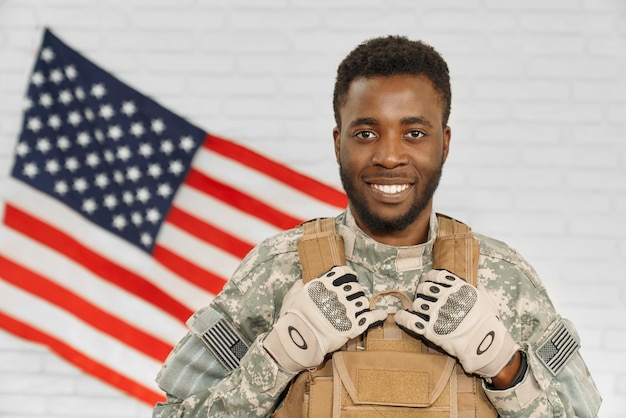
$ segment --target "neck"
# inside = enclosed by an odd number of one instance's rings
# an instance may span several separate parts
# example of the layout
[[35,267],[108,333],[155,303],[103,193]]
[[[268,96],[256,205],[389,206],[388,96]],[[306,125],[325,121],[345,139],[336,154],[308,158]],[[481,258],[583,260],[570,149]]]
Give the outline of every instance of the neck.
[[422,244],[428,241],[430,226],[430,217],[432,209],[430,205],[424,209],[412,223],[404,229],[399,231],[385,232],[378,232],[369,228],[353,213],[356,222],[360,229],[373,239],[383,244],[391,246],[409,246]]

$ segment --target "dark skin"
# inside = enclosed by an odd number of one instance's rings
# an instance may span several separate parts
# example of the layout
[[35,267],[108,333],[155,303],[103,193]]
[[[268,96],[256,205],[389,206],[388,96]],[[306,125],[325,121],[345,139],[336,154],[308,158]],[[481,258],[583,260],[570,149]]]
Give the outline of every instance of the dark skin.
[[[441,95],[434,89],[431,81],[426,76],[395,75],[386,77],[357,78],[350,86],[345,102],[338,108],[342,124],[333,130],[335,153],[342,172],[342,180],[349,197],[351,211],[358,226],[371,237],[381,243],[394,246],[409,246],[427,242],[433,202],[432,194],[436,188],[441,169],[448,155],[451,136],[450,127],[444,124]],[[511,360],[492,381],[492,386],[497,389],[508,388],[520,368],[521,356],[518,351]]]

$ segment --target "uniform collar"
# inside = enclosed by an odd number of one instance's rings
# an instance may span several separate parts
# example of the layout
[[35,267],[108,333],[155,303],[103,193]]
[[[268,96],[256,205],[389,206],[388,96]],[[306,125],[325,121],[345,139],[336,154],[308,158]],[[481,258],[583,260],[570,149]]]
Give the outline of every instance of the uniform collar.
[[424,269],[428,265],[432,265],[432,250],[437,229],[437,222],[436,215],[432,212],[430,219],[428,241],[422,244],[410,246],[392,246],[383,244],[374,240],[358,227],[351,212],[348,208],[342,215],[338,226],[339,232],[344,238],[346,257],[349,261],[360,264],[372,271],[391,272],[401,273],[407,271]]

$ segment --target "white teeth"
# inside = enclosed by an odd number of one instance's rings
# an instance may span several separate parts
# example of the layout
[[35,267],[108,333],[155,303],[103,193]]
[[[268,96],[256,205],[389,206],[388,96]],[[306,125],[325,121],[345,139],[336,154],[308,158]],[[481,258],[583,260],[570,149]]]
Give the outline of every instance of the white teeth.
[[396,194],[401,192],[409,188],[409,184],[395,185],[379,185],[373,184],[372,187],[377,190],[387,194]]

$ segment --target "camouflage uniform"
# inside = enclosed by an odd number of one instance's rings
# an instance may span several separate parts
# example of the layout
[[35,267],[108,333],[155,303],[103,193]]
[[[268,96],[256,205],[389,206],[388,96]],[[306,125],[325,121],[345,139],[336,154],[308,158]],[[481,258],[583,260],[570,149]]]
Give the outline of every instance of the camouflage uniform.
[[[268,239],[255,248],[243,261],[223,290],[209,305],[196,313],[188,322],[191,331],[175,348],[165,363],[157,379],[160,386],[168,395],[167,402],[156,406],[153,418],[188,417],[262,417],[270,415],[284,390],[294,375],[283,370],[267,355],[261,343],[276,320],[285,294],[302,273],[295,242],[302,233],[302,228],[295,228]],[[574,345],[578,338],[572,326],[558,315],[535,271],[517,252],[503,243],[475,233],[480,243],[479,280],[488,289],[500,312],[501,318],[513,337],[528,355],[529,370],[522,382],[515,387],[504,391],[485,390],[488,396],[502,417],[595,417],[602,400],[582,358],[576,349],[566,355],[567,363],[554,366],[546,362],[546,354],[563,352],[553,342],[560,328]],[[357,274],[369,297],[375,292],[398,288],[413,297],[420,278],[432,268],[432,249],[437,227],[436,216],[431,216],[430,237],[427,243],[408,247],[390,247],[374,241],[358,228],[348,210],[336,218],[337,226],[345,241],[347,263]],[[386,306],[389,310],[397,309],[395,298],[379,301],[379,307]],[[213,336],[220,328],[233,338],[227,343]]]

